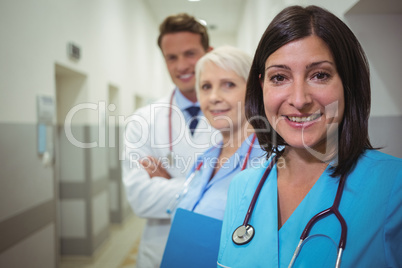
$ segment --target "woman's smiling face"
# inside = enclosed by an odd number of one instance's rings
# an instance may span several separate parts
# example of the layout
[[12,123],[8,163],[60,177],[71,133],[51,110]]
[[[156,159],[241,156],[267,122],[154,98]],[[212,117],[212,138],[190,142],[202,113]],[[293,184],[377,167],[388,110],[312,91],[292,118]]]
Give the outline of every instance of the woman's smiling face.
[[221,68],[211,62],[206,62],[200,75],[198,98],[201,108],[205,116],[213,127],[221,131],[223,135],[227,134],[229,135],[240,130],[246,122],[244,111],[244,104],[246,88],[246,81],[233,71],[229,71]]
[[265,63],[265,69],[264,80],[260,80],[263,91],[265,110],[266,115],[271,125],[289,146],[296,148],[311,148],[320,152],[326,151],[326,141],[330,140],[335,137],[344,114],[345,103],[343,85],[337,70],[334,59],[330,50],[324,41],[315,35],[293,41],[283,46],[270,55]]

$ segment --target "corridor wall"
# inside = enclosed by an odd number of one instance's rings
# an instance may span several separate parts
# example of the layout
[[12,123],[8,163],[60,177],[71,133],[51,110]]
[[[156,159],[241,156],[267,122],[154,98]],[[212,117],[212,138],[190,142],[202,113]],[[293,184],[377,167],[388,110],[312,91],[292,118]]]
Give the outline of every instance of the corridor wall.
[[[127,118],[135,109],[134,96],[142,96],[147,99],[159,98],[171,89],[165,65],[156,42],[158,26],[143,0],[100,1],[54,0],[2,0],[0,4],[0,156],[1,163],[0,174],[0,267],[57,267],[59,254],[89,256],[93,255],[107,238],[110,221],[108,154],[107,149],[109,142],[101,143],[102,139],[108,136],[108,128],[101,128],[102,122],[108,123],[108,92],[111,84],[118,89],[119,114],[114,118]],[[37,95],[44,95],[54,99],[55,107],[52,134],[46,138],[54,140],[56,157],[54,165],[44,165],[43,155],[38,153]],[[84,108],[73,115],[71,129],[75,139],[83,143],[99,142],[94,148],[84,148],[74,145],[66,135],[65,115],[80,103],[97,109]],[[69,42],[75,44],[81,51],[81,59],[73,59],[66,53]],[[83,82],[78,90],[71,81],[78,76]],[[104,113],[99,109],[103,104],[106,108]]]

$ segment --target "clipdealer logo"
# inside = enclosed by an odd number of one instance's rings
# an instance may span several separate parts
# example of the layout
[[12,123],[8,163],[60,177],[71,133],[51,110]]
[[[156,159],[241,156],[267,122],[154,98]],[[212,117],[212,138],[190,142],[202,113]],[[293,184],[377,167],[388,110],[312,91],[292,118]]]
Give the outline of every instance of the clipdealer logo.
[[[147,145],[154,149],[167,149],[179,143],[184,139],[189,146],[200,149],[206,149],[213,145],[217,145],[220,140],[220,132],[212,128],[205,117],[199,117],[199,124],[203,126],[197,129],[197,133],[211,133],[210,139],[206,141],[205,139],[199,142],[195,139],[191,138],[184,117],[178,107],[170,104],[151,104],[144,109],[150,109],[146,116],[140,113],[135,113],[127,117],[120,115],[111,115],[111,112],[115,111],[116,107],[113,103],[106,106],[106,102],[101,101],[97,103],[82,103],[77,105],[70,109],[65,118],[64,123],[64,130],[67,140],[74,146],[82,149],[103,148],[119,148],[119,160],[124,160],[125,156],[124,151],[127,149],[137,149]],[[164,130],[156,127],[150,127],[160,120],[160,112],[165,109],[171,109],[172,113],[175,118],[174,135],[171,141],[165,138],[163,139],[157,138],[163,135],[169,136],[168,127]],[[91,132],[91,137],[78,138],[73,132],[74,127],[79,126],[75,117],[80,117],[89,118],[90,115],[97,120],[93,124],[97,130]],[[137,129],[140,135],[132,136],[125,131],[128,127]]]
[[[151,104],[145,109],[150,109],[149,116],[146,117],[140,113],[135,113],[127,117],[120,115],[110,115],[117,107],[113,104],[106,105],[106,102],[101,101],[97,103],[82,103],[72,107],[66,116],[64,123],[64,128],[66,136],[69,142],[76,147],[84,149],[109,147],[114,149],[117,145],[119,149],[119,160],[124,160],[126,156],[123,152],[127,149],[137,149],[149,143],[150,147],[156,149],[169,149],[170,144],[175,145],[179,143],[182,139],[186,139],[187,144],[195,148],[207,149],[212,146],[236,146],[240,147],[241,143],[237,142],[233,138],[226,144],[220,144],[220,131],[213,129],[207,121],[205,117],[199,117],[200,123],[206,126],[199,131],[212,133],[209,141],[202,143],[197,143],[196,139],[191,138],[190,133],[187,129],[183,114],[177,106],[161,103]],[[304,136],[304,127],[301,133],[304,147],[311,154],[322,161],[327,162],[331,161],[336,165],[338,144],[338,131],[339,125],[336,123],[327,124],[327,133],[325,151],[319,151],[312,148],[305,143]],[[97,129],[97,136],[91,141],[81,141],[75,137],[72,130],[73,126],[73,118],[78,113],[85,113],[87,114],[96,112],[97,121],[95,125]],[[172,109],[172,114],[175,118],[175,134],[170,143],[168,138],[163,140],[159,139],[162,129],[150,126],[158,121],[159,111],[164,109]],[[248,121],[262,120],[265,126],[261,129],[254,129],[255,133],[266,133],[266,135],[271,135],[271,140],[275,145],[277,142],[277,134],[275,130],[276,126],[280,120],[285,120],[282,118],[277,118],[272,126],[265,116],[255,116]],[[325,115],[327,118],[336,118],[338,115],[338,101],[325,106]],[[233,130],[233,123],[231,118],[227,116],[219,116],[213,120],[226,120],[228,123],[228,129],[232,138]],[[126,128],[131,124],[130,128],[140,129],[141,136],[131,137],[127,137]],[[163,135],[169,136],[167,128]],[[241,116],[240,114],[237,119],[240,120]],[[239,106],[238,111],[242,111]],[[325,120],[321,118],[318,120]]]

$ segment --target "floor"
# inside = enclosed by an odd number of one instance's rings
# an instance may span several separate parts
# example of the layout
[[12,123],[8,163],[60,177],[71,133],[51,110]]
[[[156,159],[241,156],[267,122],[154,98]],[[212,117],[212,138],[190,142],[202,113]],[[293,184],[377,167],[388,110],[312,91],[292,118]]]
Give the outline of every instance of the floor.
[[123,224],[117,225],[112,225],[111,229],[110,236],[95,254],[90,258],[61,257],[59,268],[135,268],[136,258],[139,243],[145,221],[133,215],[132,215],[127,218]]

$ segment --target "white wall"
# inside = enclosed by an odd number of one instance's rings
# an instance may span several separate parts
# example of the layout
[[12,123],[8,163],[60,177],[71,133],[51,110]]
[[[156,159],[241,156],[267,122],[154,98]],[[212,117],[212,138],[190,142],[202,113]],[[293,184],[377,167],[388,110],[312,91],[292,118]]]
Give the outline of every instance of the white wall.
[[236,46],[236,41],[237,43],[236,36],[236,35],[232,33],[222,32],[217,32],[213,30],[208,30],[210,41],[210,46],[214,47],[212,48],[217,48],[224,45]]
[[[75,96],[73,92],[64,92],[62,98],[71,99],[68,103],[75,103],[108,101],[108,94],[110,85],[117,88],[118,110],[121,116],[129,116],[134,110],[134,94],[141,95],[148,99],[155,99],[167,94],[172,90],[170,79],[156,41],[159,27],[142,0],[34,0],[0,0],[0,118],[1,130],[0,157],[8,169],[2,168],[0,172],[0,194],[4,203],[0,210],[0,225],[36,207],[41,210],[41,204],[59,198],[53,168],[46,168],[42,166],[36,150],[36,94],[44,94],[56,97],[56,66],[62,66],[84,76],[86,81],[79,96]],[[23,256],[30,267],[53,267],[57,259],[57,224],[53,223],[45,236],[39,231],[19,240],[13,247],[0,252],[0,262],[7,266],[17,267],[20,258],[15,256]],[[108,221],[108,214],[103,213],[104,207],[108,207],[108,196],[104,193],[97,196],[93,201],[95,223],[93,227],[94,232],[100,231]],[[70,41],[81,47],[81,59],[77,61],[67,57],[67,45]],[[79,119],[79,123],[92,125],[98,123],[98,113],[92,112]],[[92,170],[94,180],[98,178],[98,173],[106,173],[106,165],[99,170],[95,165]],[[73,233],[80,229],[61,225],[61,233]],[[36,256],[42,256],[40,248],[48,250],[45,258],[38,262]],[[35,237],[37,247],[32,249],[30,237]],[[29,131],[13,138],[20,129]],[[27,136],[30,138],[22,141],[17,140]],[[60,110],[68,111],[70,107],[64,107]],[[30,257],[24,252],[31,252]],[[67,206],[72,204],[62,203]]]
[[[163,86],[170,83],[166,75],[162,75],[165,71],[165,65],[156,44],[158,26],[141,0],[89,0],[85,1],[73,0],[18,0],[2,0],[0,4],[0,33],[2,41],[0,43],[0,105],[1,109],[0,122],[36,122],[36,94],[43,93],[54,96],[55,92],[54,63],[58,63],[88,76],[88,101],[96,103],[100,100],[106,100],[108,85],[110,83],[120,88],[120,110],[123,115],[133,112],[132,94],[139,93],[151,97],[158,97],[170,91]],[[70,41],[80,46],[82,53],[81,61],[72,61],[67,57],[66,48]],[[153,74],[158,74],[162,79],[154,79]]]
[[274,17],[284,8],[291,5],[299,5],[303,6],[312,5],[317,5],[325,8],[337,15],[342,17],[345,12],[359,0],[341,0],[337,1],[327,0],[286,0],[282,1],[268,0],[248,0],[243,13],[237,37],[237,43],[238,47],[254,55],[254,53],[260,39],[265,30]]
[[401,29],[402,21],[402,15],[378,14],[349,14],[346,18],[348,23],[361,43],[369,59],[371,75],[372,99],[371,116],[402,116],[401,68],[402,60],[401,46],[402,42],[402,33]]
[[[54,43],[54,39],[52,27],[54,27],[51,11],[53,6],[52,1],[47,0],[33,1],[21,1],[5,0],[0,2],[0,34],[1,38],[0,47],[0,93],[1,91],[0,104],[1,110],[0,117],[0,121],[11,122],[35,122],[36,118],[35,95],[40,92],[53,95],[53,62],[54,58],[52,54]],[[25,110],[20,108],[25,106]]]

